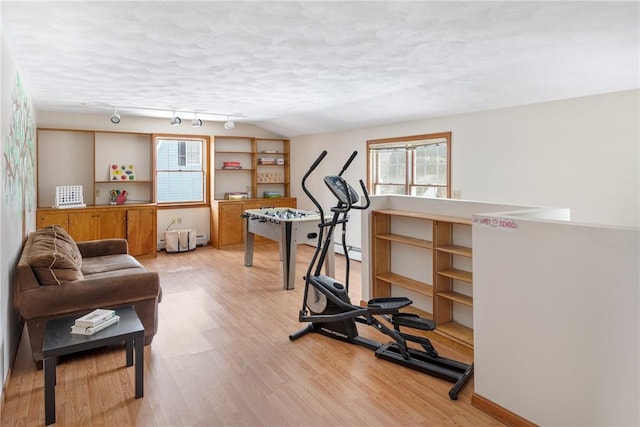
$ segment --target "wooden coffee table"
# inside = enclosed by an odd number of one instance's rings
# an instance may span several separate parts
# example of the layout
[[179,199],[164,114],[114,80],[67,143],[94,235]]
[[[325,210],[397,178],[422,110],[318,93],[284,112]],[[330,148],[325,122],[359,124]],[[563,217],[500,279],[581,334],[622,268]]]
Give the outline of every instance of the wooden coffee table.
[[144,328],[132,305],[115,309],[116,313],[120,318],[119,322],[90,336],[71,334],[71,327],[79,316],[74,316],[49,320],[45,326],[43,349],[44,375],[45,423],[47,425],[54,423],[56,418],[55,409],[56,361],[58,356],[67,355],[104,346],[125,342],[126,352],[126,367],[134,365],[134,351],[135,353],[135,399],[143,397],[143,374],[144,360],[143,356],[144,342]]

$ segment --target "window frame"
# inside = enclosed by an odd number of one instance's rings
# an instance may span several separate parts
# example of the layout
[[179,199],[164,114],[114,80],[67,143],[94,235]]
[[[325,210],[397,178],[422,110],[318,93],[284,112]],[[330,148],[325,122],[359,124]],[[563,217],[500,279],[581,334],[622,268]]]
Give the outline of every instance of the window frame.
[[[367,140],[367,168],[368,188],[372,195],[381,195],[376,191],[379,185],[390,185],[404,186],[404,195],[415,197],[429,197],[412,195],[412,189],[417,188],[445,188],[446,198],[451,198],[451,140],[452,132],[439,132],[441,133],[424,134],[381,139]],[[447,148],[446,161],[446,185],[417,184],[415,175],[416,165],[415,147],[429,145],[439,143],[445,143]],[[400,183],[382,183],[378,181],[378,169],[372,160],[375,151],[382,149],[380,148],[400,149],[405,151],[405,173],[404,182]]]
[[[153,134],[152,152],[153,172],[154,179],[153,192],[154,198],[159,209],[166,208],[177,208],[184,207],[188,208],[201,207],[210,207],[210,184],[209,180],[210,174],[210,165],[209,156],[211,144],[209,136],[203,135],[186,135],[164,134]],[[186,201],[158,202],[158,173],[164,171],[163,169],[158,169],[157,147],[160,140],[191,141],[200,140],[202,144],[202,163],[201,167],[203,184],[203,201]]]

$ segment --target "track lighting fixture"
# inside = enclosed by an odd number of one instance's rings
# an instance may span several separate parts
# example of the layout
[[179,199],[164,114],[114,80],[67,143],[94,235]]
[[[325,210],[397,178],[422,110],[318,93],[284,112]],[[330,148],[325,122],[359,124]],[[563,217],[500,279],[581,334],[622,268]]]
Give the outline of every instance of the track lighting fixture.
[[181,118],[175,115],[175,111],[173,117],[170,121],[170,125],[175,126],[180,125],[182,121]]
[[[193,120],[190,122],[192,127],[202,127],[204,124],[204,120],[198,117],[200,115],[206,118],[204,119],[216,121],[221,120],[214,116],[226,117],[224,124],[225,130],[230,130],[235,128],[235,123],[232,118],[237,117],[246,117],[244,114],[238,113],[231,114],[227,113],[202,111],[184,110],[147,107],[127,106],[119,105],[118,108],[127,112],[134,112],[134,115],[138,116],[161,117],[167,117],[167,113],[171,113],[171,117],[169,122],[171,126],[177,126],[182,124],[182,118],[178,115],[188,115],[193,114]],[[116,106],[112,104],[100,104],[110,109],[113,108],[113,112],[110,118],[110,122],[115,125],[121,123],[121,117],[117,110]]]
[[110,118],[111,123],[115,124],[119,124],[121,120],[120,116],[117,112],[115,106],[114,108],[114,112],[112,116]]

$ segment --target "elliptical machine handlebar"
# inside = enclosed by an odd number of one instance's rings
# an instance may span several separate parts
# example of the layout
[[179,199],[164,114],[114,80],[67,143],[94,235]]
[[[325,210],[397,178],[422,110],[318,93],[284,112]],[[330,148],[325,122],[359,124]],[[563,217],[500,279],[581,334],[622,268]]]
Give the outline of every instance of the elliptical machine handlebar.
[[328,154],[326,150],[324,150],[318,157],[310,167],[308,171],[305,176],[305,178],[313,172],[317,167],[320,163],[326,156]]
[[338,176],[342,176],[342,175],[347,169],[355,158],[357,156],[358,152],[356,151],[354,151],[345,163]]
[[364,182],[361,178],[359,181],[363,192],[363,195],[366,201],[365,205],[356,206],[352,206],[353,209],[364,210],[368,209],[370,205],[370,200],[369,195]]
[[310,167],[303,177],[301,184],[302,188],[305,193],[316,207],[317,208],[321,218],[324,218],[324,212],[321,205],[313,195],[311,194],[306,185],[306,181],[311,174],[328,154],[324,149],[318,157]]

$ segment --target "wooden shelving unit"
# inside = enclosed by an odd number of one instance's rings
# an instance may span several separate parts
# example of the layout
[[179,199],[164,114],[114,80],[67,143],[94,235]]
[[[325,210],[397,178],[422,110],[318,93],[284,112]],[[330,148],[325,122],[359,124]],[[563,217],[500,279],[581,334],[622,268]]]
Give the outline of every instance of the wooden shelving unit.
[[[399,210],[386,209],[373,211],[371,223],[372,233],[372,297],[392,297],[395,288],[406,290],[428,298],[432,303],[412,309],[434,319],[437,325],[435,332],[469,348],[473,348],[473,329],[458,321],[456,315],[458,311],[473,309],[473,302],[471,261],[473,252],[470,244],[471,238],[471,219]],[[431,266],[430,272],[418,278],[409,278],[409,271],[396,271],[394,265],[394,257],[406,256],[407,247],[419,252],[418,258]],[[420,232],[425,236],[415,237]]]
[[[215,200],[224,200],[225,193],[236,192],[249,192],[249,198],[262,198],[265,191],[273,191],[281,193],[282,197],[290,197],[290,147],[288,139],[246,137],[238,136],[214,136],[213,141],[213,155],[212,159],[214,167],[213,186]],[[225,169],[222,164],[226,161],[236,161],[240,163],[242,169]],[[273,159],[274,164],[262,164],[261,159]]]
[[[212,244],[216,249],[243,243],[243,221],[240,215],[247,209],[255,209],[267,206],[296,208],[296,199],[290,197],[290,147],[288,139],[248,137],[238,136],[214,136],[213,140],[212,161],[214,171],[212,185],[214,198],[211,202],[211,219],[210,224]],[[248,198],[241,200],[225,200],[225,193],[244,192],[248,193]],[[240,163],[242,169],[223,169],[224,161],[235,161]],[[280,192],[281,197],[263,198],[264,191]],[[264,164],[261,159],[273,159],[273,164]]]
[[473,275],[470,269],[472,254],[472,248],[458,243],[456,239],[465,234],[470,240],[472,220],[463,218],[450,218],[448,219],[439,219],[434,222],[434,285],[436,289],[434,300],[434,316],[437,326],[437,332],[457,342],[473,348],[473,329],[457,321],[456,316],[456,310],[473,309]]

